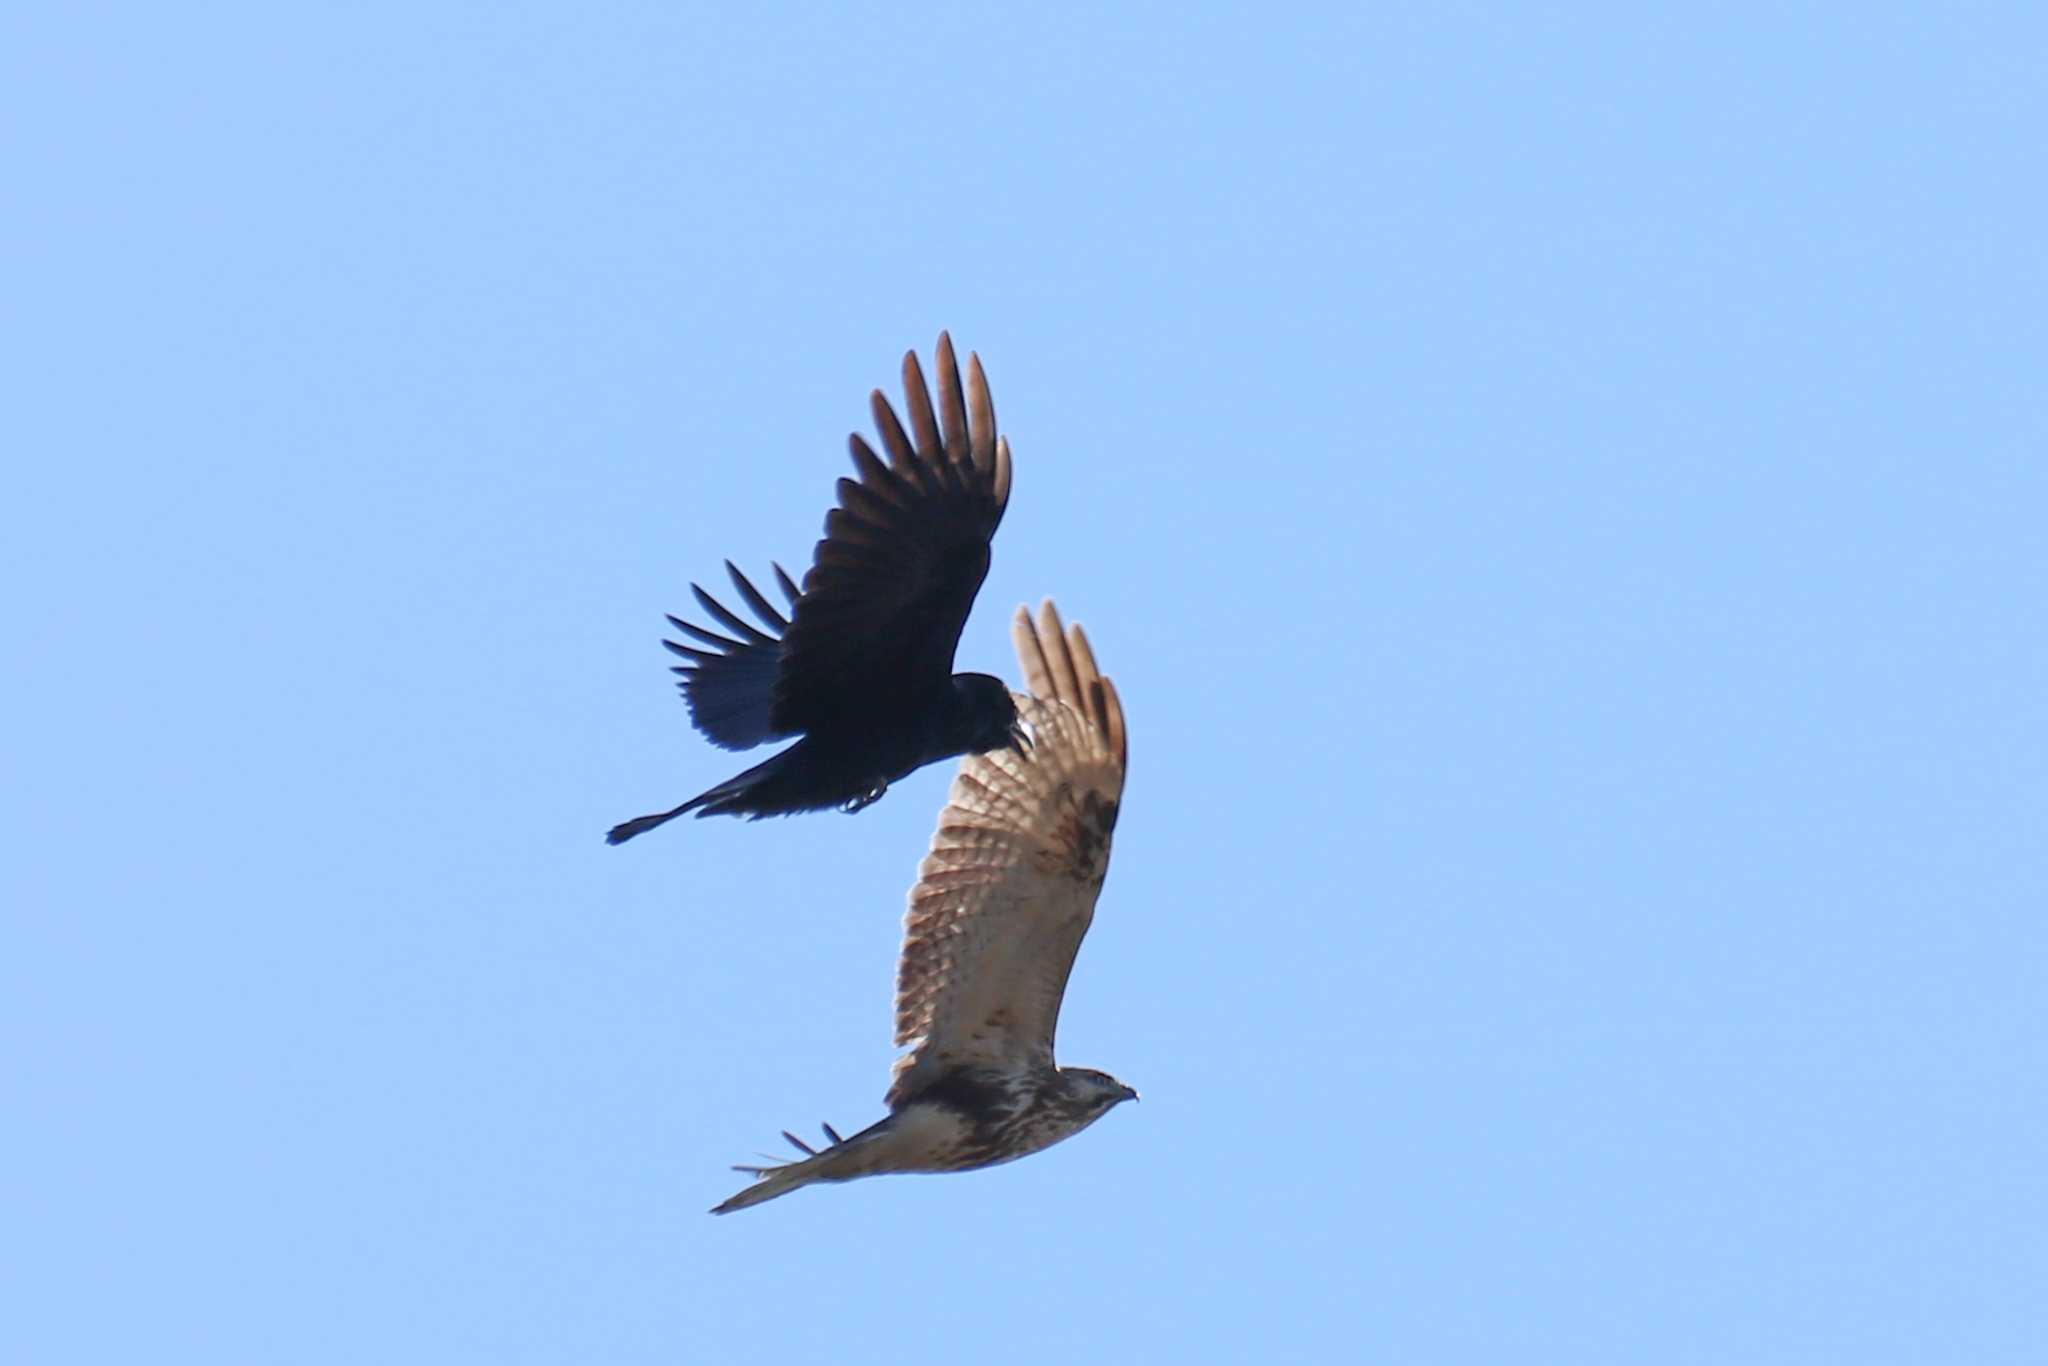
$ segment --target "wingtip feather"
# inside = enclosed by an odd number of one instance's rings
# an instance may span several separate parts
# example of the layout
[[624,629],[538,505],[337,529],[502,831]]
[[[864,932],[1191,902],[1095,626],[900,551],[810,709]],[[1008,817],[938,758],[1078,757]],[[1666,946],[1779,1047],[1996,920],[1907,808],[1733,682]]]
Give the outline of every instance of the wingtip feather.
[[949,334],[942,331],[936,348],[935,363],[937,371],[938,405],[947,465],[965,464],[969,462],[970,442],[968,416],[959,367]]
[[995,464],[992,493],[999,515],[1006,506],[1010,494],[1012,478],[1012,468],[1010,447],[1006,436],[999,436],[996,441]]
[[974,468],[985,477],[995,470],[997,427],[992,398],[978,353],[970,352],[968,364],[967,393],[970,433],[970,452]]
[[906,352],[902,372],[905,400],[917,454],[924,461],[935,461],[942,449],[939,427],[924,374],[914,349]]
[[1127,763],[1127,738],[1120,698],[1112,681],[1102,673],[1081,623],[1064,623],[1054,600],[1044,598],[1035,619],[1028,606],[1020,605],[1013,616],[1012,635],[1028,692],[1035,697],[1062,702],[1075,708],[1101,733],[1120,766]]

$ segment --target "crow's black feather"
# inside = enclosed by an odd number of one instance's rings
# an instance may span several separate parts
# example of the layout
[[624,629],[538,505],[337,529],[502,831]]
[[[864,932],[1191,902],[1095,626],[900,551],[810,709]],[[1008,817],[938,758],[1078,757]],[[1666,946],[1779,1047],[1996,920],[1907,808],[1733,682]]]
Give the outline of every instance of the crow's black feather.
[[801,587],[777,564],[776,583],[792,607],[786,618],[729,560],[726,565],[738,598],[762,623],[756,627],[696,584],[691,589],[701,609],[725,634],[670,617],[677,631],[696,644],[663,643],[685,661],[675,669],[694,723],[715,745],[742,750],[775,739],[801,737],[788,749],[671,810],[620,824],[607,837],[616,844],[685,813],[763,816],[838,807],[856,811],[879,797],[888,785],[929,762],[1018,742],[1015,703],[1000,679],[952,672],[955,647],[990,563],[990,543],[1005,511],[1011,464],[977,358],[971,356],[965,388],[949,337],[941,334],[936,355],[937,408],[913,352],[903,364],[908,431],[879,390],[870,399],[886,462],[856,433],[848,443],[857,479],[843,479]]

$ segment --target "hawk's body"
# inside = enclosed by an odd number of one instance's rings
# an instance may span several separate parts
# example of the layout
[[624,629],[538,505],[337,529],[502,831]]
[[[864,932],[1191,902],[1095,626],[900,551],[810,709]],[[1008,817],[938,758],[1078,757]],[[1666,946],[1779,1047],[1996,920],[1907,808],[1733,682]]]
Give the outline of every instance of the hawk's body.
[[1020,609],[1014,632],[1028,690],[1016,704],[1033,737],[1029,751],[997,750],[964,760],[910,898],[897,986],[896,1042],[915,1046],[899,1061],[886,1099],[891,1115],[867,1129],[816,1152],[790,1135],[809,1156],[785,1166],[745,1169],[763,1178],[713,1211],[726,1213],[774,1198],[805,1184],[893,1172],[964,1170],[1014,1160],[1069,1137],[1136,1092],[1105,1073],[1055,1064],[1053,1046],[1059,1006],[1105,875],[1127,758],[1123,713],[1114,686],[1099,673],[1080,627],[1065,630],[1048,602],[1037,625]]

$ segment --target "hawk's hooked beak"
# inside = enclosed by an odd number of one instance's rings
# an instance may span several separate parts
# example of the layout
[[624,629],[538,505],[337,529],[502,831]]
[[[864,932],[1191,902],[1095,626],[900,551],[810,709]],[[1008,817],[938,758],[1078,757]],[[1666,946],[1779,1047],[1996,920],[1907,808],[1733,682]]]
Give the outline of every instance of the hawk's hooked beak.
[[1139,1094],[1136,1089],[1127,1085],[1123,1087],[1125,1099],[1136,1102],[1141,1099]]

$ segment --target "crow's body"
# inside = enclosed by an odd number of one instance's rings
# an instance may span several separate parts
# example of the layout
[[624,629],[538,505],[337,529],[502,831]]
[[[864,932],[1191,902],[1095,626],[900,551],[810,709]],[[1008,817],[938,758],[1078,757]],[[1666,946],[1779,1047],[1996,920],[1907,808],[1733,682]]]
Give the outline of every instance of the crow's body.
[[[836,808],[858,810],[879,798],[889,785],[928,763],[969,752],[980,752],[1013,742],[1014,703],[1001,681],[984,675],[962,675],[949,681],[948,694],[936,701],[922,697],[886,699],[853,724],[819,726],[789,748],[697,796],[673,810],[624,822],[608,835],[616,844],[683,814],[737,814],[755,818]],[[989,706],[983,681],[1002,691],[1003,707]]]
[[753,625],[693,584],[698,603],[728,634],[669,619],[693,643],[663,642],[686,661],[676,669],[696,727],[721,748],[744,749],[796,735],[797,744],[669,811],[614,826],[607,839],[616,844],[685,813],[766,816],[832,808],[858,810],[880,797],[890,784],[927,763],[1018,742],[1015,704],[1000,679],[952,672],[953,651],[989,565],[989,545],[1007,503],[1011,468],[978,359],[971,356],[965,391],[949,338],[941,334],[936,356],[939,402],[935,410],[914,352],[904,359],[907,431],[879,390],[871,398],[886,464],[857,433],[849,442],[858,480],[844,478],[801,588],[777,565],[775,578],[791,609],[786,617],[728,561],[735,591],[762,624]]

